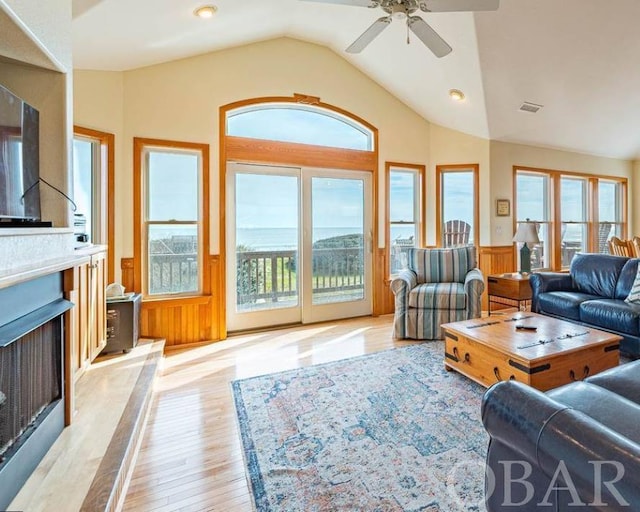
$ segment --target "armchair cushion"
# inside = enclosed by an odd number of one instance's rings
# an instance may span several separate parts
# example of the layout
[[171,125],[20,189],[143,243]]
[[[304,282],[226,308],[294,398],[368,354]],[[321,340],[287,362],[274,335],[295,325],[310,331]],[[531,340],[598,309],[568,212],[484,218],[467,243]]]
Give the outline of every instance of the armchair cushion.
[[424,283],[413,288],[409,294],[409,307],[427,309],[461,310],[466,308],[466,295],[464,285],[460,283]]

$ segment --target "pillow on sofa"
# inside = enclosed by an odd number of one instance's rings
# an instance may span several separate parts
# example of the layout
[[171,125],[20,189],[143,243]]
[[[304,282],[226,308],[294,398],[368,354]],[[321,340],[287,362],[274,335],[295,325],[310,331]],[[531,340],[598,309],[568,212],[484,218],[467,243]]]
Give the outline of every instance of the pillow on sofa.
[[640,304],[640,265],[636,276],[628,296],[625,301],[629,303]]

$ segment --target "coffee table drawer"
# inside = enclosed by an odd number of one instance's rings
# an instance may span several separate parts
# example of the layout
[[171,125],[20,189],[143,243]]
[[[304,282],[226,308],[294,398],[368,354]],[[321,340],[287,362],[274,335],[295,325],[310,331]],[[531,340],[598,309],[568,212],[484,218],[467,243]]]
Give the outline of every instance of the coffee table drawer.
[[453,369],[473,380],[487,387],[501,380],[517,380],[544,391],[590,376],[615,366],[619,363],[619,345],[617,340],[612,340],[609,344],[590,347],[576,352],[551,356],[547,359],[530,362],[525,359],[519,359],[459,334],[445,330],[445,366]]
[[523,372],[510,365],[508,356],[492,349],[478,344],[466,338],[459,336],[454,340],[449,334],[445,339],[445,365],[456,370],[471,379],[487,387],[502,380],[517,380],[528,384],[528,378]]

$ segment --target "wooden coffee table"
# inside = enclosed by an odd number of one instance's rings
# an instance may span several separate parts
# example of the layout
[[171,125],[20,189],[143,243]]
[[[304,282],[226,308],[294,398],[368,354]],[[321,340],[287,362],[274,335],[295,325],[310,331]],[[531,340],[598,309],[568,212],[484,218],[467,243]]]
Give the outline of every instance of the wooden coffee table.
[[[517,380],[541,390],[547,390],[594,374],[619,365],[619,343],[622,338],[613,334],[534,313],[518,312],[510,316],[498,318],[494,316],[451,323],[441,325],[445,334],[445,368],[452,369],[487,387],[501,380]],[[516,329],[516,325],[535,326],[536,331]]]

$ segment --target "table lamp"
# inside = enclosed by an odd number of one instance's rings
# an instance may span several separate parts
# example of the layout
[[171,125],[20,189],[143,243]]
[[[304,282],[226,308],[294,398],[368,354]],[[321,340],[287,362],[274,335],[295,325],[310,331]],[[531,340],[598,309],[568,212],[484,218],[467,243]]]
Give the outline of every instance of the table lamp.
[[541,243],[540,242],[535,224],[527,218],[525,222],[519,222],[517,229],[512,241],[523,244],[520,251],[520,274],[531,273],[531,251],[527,245],[528,243],[535,244]]

